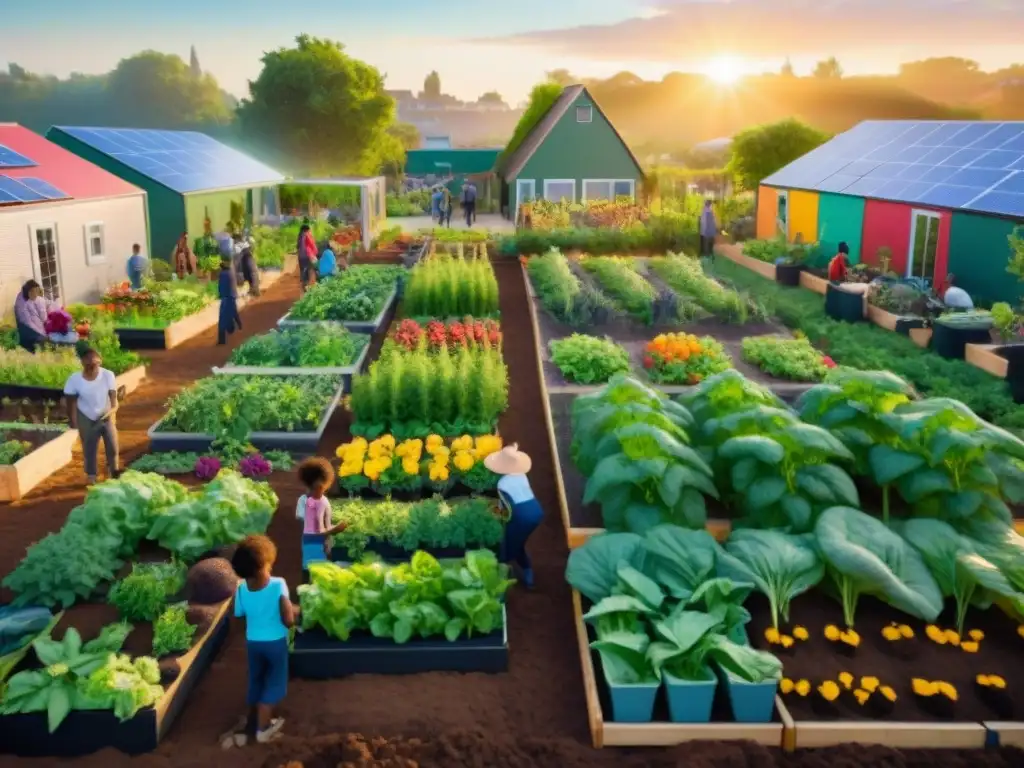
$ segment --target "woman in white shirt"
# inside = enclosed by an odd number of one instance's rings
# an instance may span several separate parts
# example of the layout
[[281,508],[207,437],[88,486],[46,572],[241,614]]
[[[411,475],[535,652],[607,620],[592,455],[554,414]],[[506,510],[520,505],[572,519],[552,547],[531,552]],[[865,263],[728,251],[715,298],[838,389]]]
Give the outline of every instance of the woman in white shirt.
[[90,485],[97,481],[97,461],[99,440],[103,441],[106,455],[108,476],[115,479],[120,475],[117,432],[114,418],[117,405],[116,379],[112,371],[101,367],[102,359],[96,349],[86,348],[80,354],[82,370],[71,375],[65,385],[64,391],[71,427],[79,430],[82,446],[85,471]]
[[532,466],[532,461],[528,455],[518,450],[516,443],[484,458],[485,467],[501,476],[497,485],[499,496],[511,513],[505,535],[505,558],[520,567],[520,579],[529,590],[535,585],[532,563],[526,548],[529,537],[539,525],[543,517],[543,511],[533,492],[526,476]]

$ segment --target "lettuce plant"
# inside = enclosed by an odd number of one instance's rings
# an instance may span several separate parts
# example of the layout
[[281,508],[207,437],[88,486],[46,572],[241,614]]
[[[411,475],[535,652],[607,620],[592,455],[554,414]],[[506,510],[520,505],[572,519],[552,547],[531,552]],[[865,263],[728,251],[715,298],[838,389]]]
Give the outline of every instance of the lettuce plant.
[[625,348],[610,339],[580,334],[573,334],[568,337],[551,341],[549,345],[551,360],[558,368],[567,381],[584,384],[604,383],[616,373],[628,373],[631,367],[629,355]]
[[197,627],[188,622],[186,616],[186,604],[182,603],[168,607],[162,611],[154,623],[153,650],[153,655],[158,658],[171,653],[187,651],[191,647]]
[[160,684],[160,671],[157,661],[150,657],[138,657],[133,659],[125,654],[107,654],[105,664],[92,672],[86,680],[80,682],[78,686],[78,699],[82,709],[110,709],[121,722],[131,719],[139,710],[155,704],[165,691]]
[[122,580],[114,584],[108,595],[108,601],[117,608],[120,616],[129,621],[142,622],[153,622],[162,612],[169,597],[181,590],[184,585],[186,569],[183,564],[172,562],[170,563],[143,563],[133,565],[132,572]]

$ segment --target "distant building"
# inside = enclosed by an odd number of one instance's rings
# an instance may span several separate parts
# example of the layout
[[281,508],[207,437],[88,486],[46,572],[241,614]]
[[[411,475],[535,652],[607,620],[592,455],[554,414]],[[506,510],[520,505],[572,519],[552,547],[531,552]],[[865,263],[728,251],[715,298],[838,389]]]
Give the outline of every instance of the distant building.
[[146,192],[71,153],[18,124],[0,124],[0,281],[4,314],[11,312],[16,294],[26,280],[36,279],[47,298],[67,304],[96,302],[111,284],[126,278],[126,263],[134,243],[146,244]]
[[444,150],[452,148],[452,141],[450,136],[428,136],[423,136],[421,149],[430,150]]

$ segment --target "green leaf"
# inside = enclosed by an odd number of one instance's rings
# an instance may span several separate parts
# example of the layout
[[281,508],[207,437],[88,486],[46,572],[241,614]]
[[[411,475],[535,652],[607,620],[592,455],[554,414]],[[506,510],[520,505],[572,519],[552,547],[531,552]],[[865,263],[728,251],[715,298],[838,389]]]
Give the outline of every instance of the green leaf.
[[753,481],[744,497],[749,508],[753,510],[763,509],[779,501],[787,491],[787,485],[785,479],[778,477],[762,477]]
[[445,624],[444,631],[444,635],[449,642],[455,642],[461,635],[465,628],[465,621],[461,618],[452,618]]
[[789,493],[780,498],[780,506],[790,525],[794,530],[805,532],[809,530],[812,522],[813,512],[811,505],[804,497],[795,494]]
[[673,525],[661,525],[648,531],[643,540],[644,558],[640,569],[659,584],[672,596],[678,599],[688,599],[698,587],[713,573],[716,554],[719,548],[713,537],[705,530],[686,530]]
[[602,460],[587,482],[584,497],[584,504],[589,504],[600,500],[603,494],[616,485],[629,484],[637,484],[653,478],[660,478],[667,470],[667,461],[663,459],[647,459],[633,460],[623,454],[619,454]]
[[[800,476],[813,478],[825,484],[830,492],[829,497],[843,505],[854,507],[859,507],[860,501],[856,486],[847,472],[837,466],[829,464],[806,466],[797,472],[798,486],[802,487],[800,483]],[[830,499],[821,499],[826,503]]]
[[659,495],[666,506],[670,507],[675,506],[679,499],[683,486],[685,474],[685,468],[680,465],[673,465],[667,468],[665,473],[661,478],[659,484]]
[[727,674],[736,679],[753,683],[758,683],[780,678],[782,674],[782,663],[773,655],[767,652],[756,650],[748,646],[739,645],[725,637],[717,635],[711,638],[711,646],[708,653],[710,658]]
[[785,427],[781,432],[796,442],[805,451],[815,451],[827,454],[830,456],[848,460],[852,460],[853,456],[847,448],[836,438],[823,428],[811,424],[799,423]]
[[624,562],[620,562],[617,571],[618,580],[627,587],[630,592],[640,599],[651,609],[656,610],[661,607],[664,600],[664,594],[657,583],[635,568]]
[[648,530],[664,522],[663,516],[664,506],[636,502],[632,502],[625,508],[624,517],[624,529],[629,532],[643,535]]
[[874,445],[867,454],[874,481],[879,485],[888,485],[925,465],[925,461],[922,457],[894,449],[885,445]]
[[785,456],[785,449],[777,442],[768,437],[760,436],[741,436],[728,439],[720,447],[718,453],[719,457],[728,461],[736,461],[746,458],[753,458],[762,463],[774,465],[781,463]]
[[71,701],[68,683],[54,683],[49,689],[49,696],[47,704],[47,720],[49,733],[53,734],[71,711]]
[[675,522],[692,529],[703,529],[707,522],[707,512],[705,498],[699,491],[691,488],[684,488],[679,501],[675,506],[673,512],[682,519]]
[[954,490],[954,486],[946,474],[940,470],[928,468],[914,473],[904,477],[898,484],[901,496],[909,503],[914,504],[933,494],[950,492]]
[[632,533],[603,533],[589,538],[584,545],[573,550],[569,554],[566,570],[566,581],[590,601],[595,604],[611,594],[616,582],[619,563],[628,563],[644,571],[644,552],[642,547],[643,537]]
[[755,478],[760,468],[758,461],[753,458],[746,458],[733,463],[731,469],[731,477],[734,490],[740,493],[744,493]]

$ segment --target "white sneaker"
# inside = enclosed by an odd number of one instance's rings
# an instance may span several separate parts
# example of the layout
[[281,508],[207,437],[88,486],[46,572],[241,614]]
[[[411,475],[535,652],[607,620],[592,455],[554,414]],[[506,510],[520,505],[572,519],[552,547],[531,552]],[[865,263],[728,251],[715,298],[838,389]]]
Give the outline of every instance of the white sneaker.
[[257,743],[267,743],[279,736],[285,722],[283,718],[273,718],[266,729],[257,731],[256,737]]

